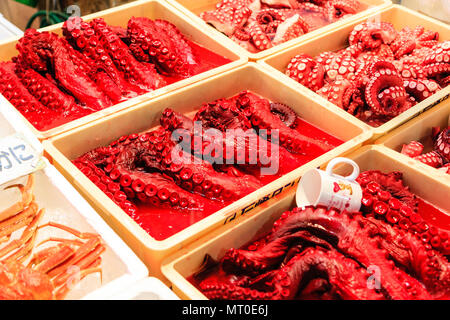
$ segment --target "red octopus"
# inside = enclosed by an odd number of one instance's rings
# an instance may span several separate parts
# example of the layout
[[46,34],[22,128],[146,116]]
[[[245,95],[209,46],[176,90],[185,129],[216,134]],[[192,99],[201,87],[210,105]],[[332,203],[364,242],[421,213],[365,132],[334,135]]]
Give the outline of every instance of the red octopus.
[[210,24],[249,51],[255,53],[262,51],[300,36],[308,32],[358,12],[361,10],[360,3],[355,0],[333,0],[325,1],[313,0],[309,1],[287,0],[223,0],[216,5],[216,9],[201,13],[200,17],[206,22]]
[[427,224],[419,215],[416,198],[403,183],[401,173],[395,172],[385,174],[378,171],[368,171],[362,173],[358,179],[364,190],[362,211],[350,213],[311,207],[284,212],[267,235],[240,249],[229,249],[218,264],[209,258],[191,280],[209,299],[249,299],[253,300],[284,299],[354,299],[369,300],[392,299],[408,300],[415,299],[448,299],[450,295],[450,265],[448,259],[450,252],[449,232]]
[[[166,77],[178,80],[189,77],[200,72],[198,57],[191,42],[185,38],[175,26],[168,21],[134,17],[129,20],[127,29],[107,25],[100,17],[87,23],[77,16],[66,21],[62,27],[64,38],[49,32],[40,32],[29,28],[17,44],[18,56],[13,58],[11,62],[0,62],[0,92],[39,130],[47,130],[134,97],[167,85]],[[213,63],[208,68],[214,67]]]
[[412,141],[408,144],[404,144],[402,148],[401,153],[406,155],[432,167],[437,168],[442,171],[450,174],[450,127],[445,128],[441,130],[441,127],[433,127],[432,130],[431,137],[434,142],[432,151],[425,153],[423,153],[424,148],[423,144],[417,141]]
[[139,213],[137,206],[141,204],[148,204],[153,207],[172,208],[186,212],[202,212],[207,208],[224,206],[233,202],[258,189],[264,185],[261,175],[279,176],[296,169],[300,164],[300,155],[311,154],[322,154],[332,149],[331,145],[304,135],[297,129],[298,115],[287,106],[279,103],[272,103],[250,92],[245,91],[233,97],[204,104],[192,119],[171,109],[164,110],[160,119],[161,126],[149,132],[124,136],[105,147],[99,147],[72,161],[82,172],[125,211],[135,219]]
[[312,90],[353,115],[373,126],[378,126],[390,120],[448,85],[450,69],[449,41],[438,42],[439,34],[435,32],[426,30],[420,26],[413,29],[406,27],[397,32],[390,22],[372,22],[368,21],[355,26],[348,38],[349,46],[336,52],[325,52],[315,57],[303,53],[292,58],[286,69],[286,75]]

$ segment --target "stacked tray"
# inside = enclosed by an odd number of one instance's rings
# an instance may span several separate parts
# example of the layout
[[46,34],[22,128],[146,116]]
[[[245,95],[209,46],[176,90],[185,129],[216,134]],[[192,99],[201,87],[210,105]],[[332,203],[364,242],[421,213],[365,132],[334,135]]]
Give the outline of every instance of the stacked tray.
[[[306,53],[314,57],[326,51],[336,51],[348,47],[348,36],[355,26],[366,20],[371,21],[391,22],[397,31],[406,26],[413,28],[419,24],[427,29],[439,32],[440,36],[439,41],[450,40],[450,27],[446,24],[398,5],[394,5],[384,9],[365,17],[338,27],[333,30],[314,38],[291,47],[283,51],[261,60],[258,62],[273,73],[277,73],[282,77],[284,82],[293,84],[299,92],[313,97],[322,105],[326,105],[336,109],[345,114],[346,112],[333,104],[323,97],[293,80],[285,74],[285,70],[291,59],[295,56],[302,53]],[[378,127],[372,129],[373,133],[372,141],[386,134],[414,117],[438,104],[450,96],[450,85],[389,121]],[[354,117],[353,116],[347,113],[348,117]]]
[[250,61],[256,61],[264,58],[288,48],[299,44],[310,39],[316,38],[333,30],[340,26],[369,15],[375,13],[384,8],[389,7],[393,3],[389,0],[358,0],[363,4],[367,5],[367,9],[349,17],[310,32],[297,38],[275,46],[269,49],[256,53],[251,53],[208,24],[203,20],[199,16],[202,12],[215,9],[215,6],[221,1],[215,0],[167,0],[167,2],[184,14],[197,25],[207,29],[211,34],[215,34],[224,43],[232,47],[235,52],[239,52],[250,59]]

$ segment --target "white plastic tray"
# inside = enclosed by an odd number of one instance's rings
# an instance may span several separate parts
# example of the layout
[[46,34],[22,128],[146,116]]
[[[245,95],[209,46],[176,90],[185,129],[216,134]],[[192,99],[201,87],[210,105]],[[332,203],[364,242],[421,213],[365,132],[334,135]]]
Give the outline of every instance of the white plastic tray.
[[161,281],[159,279],[152,277],[148,277],[138,282],[134,285],[126,289],[105,298],[107,300],[180,300],[180,298]]
[[[52,221],[77,229],[82,232],[94,232],[100,234],[107,249],[102,253],[102,282],[98,273],[89,275],[82,280],[67,294],[66,299],[102,299],[110,294],[131,286],[148,275],[148,270],[132,251],[112,230],[100,217],[94,210],[59,172],[45,160],[47,164],[46,168],[35,173],[36,178],[34,192],[36,201],[40,208],[45,208],[45,213],[39,225]],[[36,244],[50,237],[62,237],[70,239],[74,237],[63,230],[47,227],[39,230],[36,240]],[[27,178],[21,177],[7,184],[22,183]],[[42,249],[55,243],[47,243],[38,248]],[[12,239],[16,238],[17,234],[13,234]]]

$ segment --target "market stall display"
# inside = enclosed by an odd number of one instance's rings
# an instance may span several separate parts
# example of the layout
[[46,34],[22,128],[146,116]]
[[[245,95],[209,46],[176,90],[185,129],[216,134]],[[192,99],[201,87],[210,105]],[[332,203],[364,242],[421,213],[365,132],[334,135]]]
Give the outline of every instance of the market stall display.
[[353,15],[365,9],[365,5],[356,0],[322,1],[299,2],[291,1],[227,0],[217,3],[215,10],[201,12],[200,16],[204,21],[223,33],[251,53],[257,53],[300,36],[314,30]]
[[421,26],[417,26],[413,29],[406,27],[397,32],[390,22],[364,22],[355,26],[349,35],[349,47],[336,52],[323,52],[319,56],[313,57],[307,54],[299,54],[292,59],[286,68],[286,75],[322,96],[359,119],[373,126],[378,127],[431,96],[440,90],[447,87],[450,64],[450,40],[438,43],[439,33],[428,30]]
[[441,127],[433,127],[431,132],[430,137],[433,141],[433,148],[431,152],[424,153],[424,146],[419,142],[414,140],[403,146],[401,153],[406,155],[430,166],[441,170],[446,173],[450,173],[449,169],[450,149],[450,127],[447,126],[441,129]]
[[[75,14],[62,23],[37,30],[32,29],[0,43],[0,219],[0,299],[38,299],[169,300],[188,299],[241,300],[450,300],[450,166],[450,29],[447,24],[384,0],[140,0],[82,17]],[[182,315],[198,313],[189,306]]]
[[[136,107],[44,142],[45,149],[52,161],[77,188],[81,191],[138,253],[148,266],[152,275],[160,275],[159,267],[161,260],[177,250],[179,246],[184,245],[231,221],[243,219],[250,215],[253,208],[264,203],[269,198],[290,188],[304,171],[317,166],[333,157],[355,149],[369,139],[371,135],[366,126],[355,126],[354,121],[338,115],[307,97],[300,99],[295,91],[255,64],[251,64],[217,76],[193,86]],[[187,128],[196,114],[205,118],[204,125],[220,127],[220,119],[224,124],[241,126],[250,124],[246,115],[231,105],[239,118],[231,117],[227,109],[205,103],[234,97],[245,89],[265,99],[256,98],[267,108],[259,124],[272,123],[288,132],[294,130],[299,138],[295,143],[284,141],[285,147],[279,148],[288,161],[279,161],[283,174],[268,171],[262,179],[250,173],[258,174],[262,166],[256,161],[247,168],[243,165],[212,165],[206,161],[189,162],[184,160],[177,168],[167,161],[167,156],[171,154],[163,142],[165,133],[171,125],[177,124]],[[303,133],[287,127],[278,116],[268,110],[269,101],[284,104],[292,109],[289,114],[296,114],[301,120],[298,125],[307,129]],[[97,157],[107,161],[104,165],[100,160],[98,169],[82,163],[79,170],[72,161],[95,149],[110,145],[114,148],[99,148],[97,156],[94,151],[90,160],[95,163]],[[154,138],[144,133],[159,126],[161,117],[166,120]],[[147,203],[135,212],[135,206],[127,198],[139,204],[137,197]],[[288,149],[295,146],[296,153],[304,147],[306,155],[292,153]],[[194,159],[191,151],[183,154],[183,160]],[[206,112],[197,112],[203,106],[205,111],[214,111],[208,120]],[[202,205],[206,208],[212,203],[206,213],[194,208]],[[112,190],[108,190],[109,179],[113,180]],[[207,135],[203,135],[203,144],[208,143]],[[141,144],[149,148],[132,149]],[[320,139],[310,139],[319,132]],[[168,140],[169,146],[179,142]],[[189,131],[183,130],[179,133],[189,135]],[[226,106],[228,100],[222,100],[222,106]],[[215,115],[215,111],[223,113],[221,117]],[[180,210],[180,205],[191,207]],[[264,108],[258,108],[258,112],[264,113]],[[119,153],[122,148],[124,152],[119,159]],[[163,209],[156,209],[152,202]],[[304,144],[309,138],[311,145]],[[222,134],[219,129],[214,136]],[[254,125],[259,125],[255,116]],[[258,152],[255,156],[266,156]],[[234,139],[229,144],[234,147]],[[150,182],[150,177],[158,182]],[[131,217],[122,208],[130,212]],[[171,110],[164,112],[169,106]]]
[[125,100],[162,87],[168,84],[200,73],[225,64],[230,61],[186,39],[176,26],[165,20],[153,20],[143,17],[128,20],[128,30],[107,25],[103,19],[97,18],[88,23],[79,18],[71,18],[62,25],[65,40],[54,33],[40,32],[29,28],[17,44],[19,55],[13,58],[13,62],[1,63],[0,68],[2,94],[40,131],[46,131],[94,112],[99,111]]

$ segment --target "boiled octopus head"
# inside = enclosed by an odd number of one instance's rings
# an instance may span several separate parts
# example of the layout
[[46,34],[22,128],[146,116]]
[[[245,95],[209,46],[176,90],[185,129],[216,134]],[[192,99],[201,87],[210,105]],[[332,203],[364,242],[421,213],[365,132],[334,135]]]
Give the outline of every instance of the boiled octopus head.
[[374,49],[378,47],[382,44],[390,44],[397,37],[397,32],[391,23],[385,22],[371,22],[367,21],[357,25],[349,35],[349,44],[354,45],[359,43],[365,48],[370,49]]

